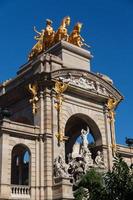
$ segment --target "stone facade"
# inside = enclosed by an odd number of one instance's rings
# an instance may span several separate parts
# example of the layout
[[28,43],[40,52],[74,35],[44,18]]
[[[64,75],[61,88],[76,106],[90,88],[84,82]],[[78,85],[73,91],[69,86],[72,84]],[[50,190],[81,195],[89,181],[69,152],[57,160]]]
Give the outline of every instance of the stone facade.
[[[69,177],[54,177],[54,160],[60,155],[66,160],[69,153],[71,154],[73,146],[80,133],[82,128],[84,129],[89,125],[95,144],[91,152],[95,157],[97,151],[102,152],[104,164],[107,169],[111,169],[113,157],[112,152],[112,136],[108,114],[108,110],[106,106],[108,100],[110,96],[120,102],[123,98],[119,92],[114,86],[108,77],[92,73],[90,67],[90,60],[92,57],[89,51],[85,50],[63,41],[57,44],[31,61],[20,67],[16,77],[3,83],[0,87],[0,105],[2,109],[7,108],[11,113],[10,118],[5,117],[1,117],[0,124],[0,199],[14,199],[47,200],[54,199],[58,200],[73,199],[72,184]],[[58,125],[59,125],[57,113],[55,106],[56,95],[54,89],[56,80],[69,83],[67,89],[63,94],[63,99],[60,120],[60,125],[64,139],[59,145],[56,135],[58,132]],[[37,112],[33,113],[33,103],[28,101],[33,98],[28,90],[28,85],[35,83],[38,85],[37,95],[38,99],[36,103]],[[117,145],[118,152],[121,153],[125,160],[130,164],[132,163],[133,150],[123,146]],[[22,156],[26,151],[29,155],[28,166],[28,174],[27,179],[23,180],[23,168],[20,167],[20,162],[26,167],[26,162]],[[14,169],[18,170],[16,177],[13,176]],[[64,171],[64,165],[62,164],[63,169]]]

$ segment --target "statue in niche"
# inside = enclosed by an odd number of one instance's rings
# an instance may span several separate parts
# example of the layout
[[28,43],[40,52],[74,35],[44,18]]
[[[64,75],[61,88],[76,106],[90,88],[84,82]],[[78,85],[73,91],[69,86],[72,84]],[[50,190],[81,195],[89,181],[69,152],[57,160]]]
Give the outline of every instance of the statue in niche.
[[72,158],[75,158],[79,156],[80,152],[80,144],[76,142],[73,146],[72,154]]
[[83,129],[81,130],[80,141],[81,142],[77,142],[77,140],[73,146],[72,155],[73,159],[75,157],[79,157],[77,156],[81,157],[83,156],[85,152],[90,152],[88,146],[89,142],[88,140],[88,136],[90,132],[89,126],[88,128],[87,126],[87,130]]
[[54,163],[54,176],[59,178],[60,177],[68,178],[69,176],[68,169],[68,165],[67,165],[62,157],[62,156],[59,155],[55,160]]
[[87,170],[89,170],[92,166],[93,168],[93,161],[91,152],[88,150],[86,153],[85,151],[83,157],[85,165],[85,169],[84,170],[86,174]]
[[88,139],[88,135],[90,132],[89,126],[88,128],[87,126],[87,130],[82,129],[81,132],[81,138],[82,142],[81,140],[80,150],[80,154],[83,155],[84,153],[89,151],[88,146],[89,142]]
[[97,155],[95,159],[95,162],[98,167],[102,169],[106,168],[105,167],[104,160],[103,162],[103,157],[100,151],[99,152],[98,150]]

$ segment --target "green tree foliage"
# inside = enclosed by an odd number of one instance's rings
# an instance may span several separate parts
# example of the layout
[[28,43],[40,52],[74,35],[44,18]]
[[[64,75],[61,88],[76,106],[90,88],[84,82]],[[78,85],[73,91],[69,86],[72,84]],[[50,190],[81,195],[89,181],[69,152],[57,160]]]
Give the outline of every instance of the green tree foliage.
[[84,188],[88,189],[89,195],[88,200],[129,200],[133,198],[133,170],[125,163],[121,157],[116,157],[114,160],[113,170],[103,174],[103,173],[98,172],[93,169],[89,170],[82,178],[77,185],[76,190],[74,194],[76,200],[83,200],[86,196],[86,192]]
[[111,172],[107,172],[107,173],[104,179],[105,179],[105,183],[107,192],[109,197],[108,199],[111,200],[129,200],[133,198],[133,172],[131,168],[126,164],[121,157],[117,157],[114,159],[114,163],[113,168]]
[[84,175],[79,183],[78,182],[77,188],[78,188],[75,193],[75,199],[78,200],[83,200],[83,196],[85,196],[84,194],[84,190],[83,190],[84,188],[88,189],[89,194],[89,198],[87,199],[92,200],[97,200],[95,199],[101,200],[105,200],[106,196],[105,188],[104,186],[103,177],[102,179],[103,175],[101,173],[97,172],[93,169],[90,170]]

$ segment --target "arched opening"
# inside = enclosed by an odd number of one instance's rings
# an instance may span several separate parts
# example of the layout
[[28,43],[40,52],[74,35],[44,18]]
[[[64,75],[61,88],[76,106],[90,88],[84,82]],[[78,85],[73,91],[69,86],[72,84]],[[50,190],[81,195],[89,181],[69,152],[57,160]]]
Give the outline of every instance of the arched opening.
[[29,185],[30,169],[30,152],[28,148],[25,145],[19,144],[15,146],[12,151],[11,160],[11,184],[20,185]]
[[66,161],[68,156],[68,155],[72,154],[75,143],[80,146],[81,140],[82,140],[81,135],[81,130],[83,130],[83,129],[87,131],[87,126],[89,129],[89,134],[87,134],[87,138],[89,146],[90,151],[93,151],[93,155],[95,156],[95,152],[97,152],[97,150],[101,150],[101,148],[102,140],[100,131],[97,125],[94,120],[89,117],[89,116],[82,114],[79,113],[74,115],[69,118],[66,124],[65,131],[65,136],[69,137],[65,144]]

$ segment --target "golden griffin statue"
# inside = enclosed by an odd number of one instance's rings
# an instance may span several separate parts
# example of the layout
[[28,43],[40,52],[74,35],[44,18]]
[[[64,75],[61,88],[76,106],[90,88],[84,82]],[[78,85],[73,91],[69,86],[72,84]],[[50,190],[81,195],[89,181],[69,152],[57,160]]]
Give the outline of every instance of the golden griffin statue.
[[57,43],[62,40],[66,41],[79,47],[86,46],[90,47],[84,43],[84,39],[82,38],[80,34],[82,26],[82,23],[78,22],[74,27],[73,30],[69,36],[67,27],[70,25],[70,21],[71,21],[69,16],[65,16],[62,21],[60,26],[59,27],[56,32],[53,29],[52,25],[52,21],[49,19],[46,20],[46,26],[44,30],[43,28],[41,32],[40,32],[36,30],[36,27],[34,27],[34,30],[37,34],[38,35],[33,38],[38,41],[37,42],[33,47],[30,53],[29,54],[28,59],[31,60],[41,53],[42,52],[48,49],[53,45]]

